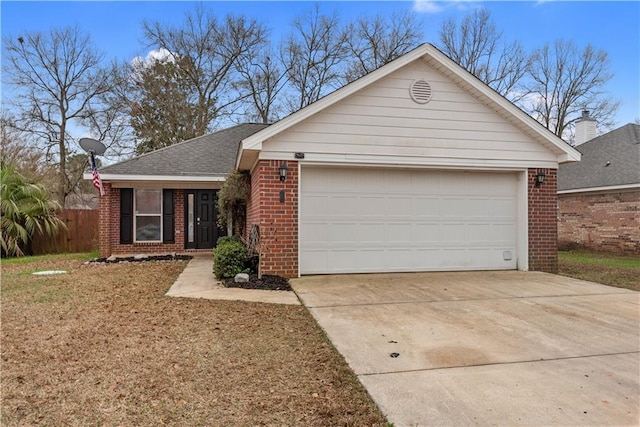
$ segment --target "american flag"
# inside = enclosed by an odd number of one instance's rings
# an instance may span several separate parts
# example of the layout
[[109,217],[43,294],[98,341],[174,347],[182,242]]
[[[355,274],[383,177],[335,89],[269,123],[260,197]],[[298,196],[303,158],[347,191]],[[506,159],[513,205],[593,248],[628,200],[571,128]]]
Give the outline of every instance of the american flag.
[[92,180],[94,188],[98,189],[100,196],[104,196],[106,194],[105,193],[100,176],[96,166],[95,160],[93,152],[91,152],[90,155],[90,162],[93,176],[93,180]]

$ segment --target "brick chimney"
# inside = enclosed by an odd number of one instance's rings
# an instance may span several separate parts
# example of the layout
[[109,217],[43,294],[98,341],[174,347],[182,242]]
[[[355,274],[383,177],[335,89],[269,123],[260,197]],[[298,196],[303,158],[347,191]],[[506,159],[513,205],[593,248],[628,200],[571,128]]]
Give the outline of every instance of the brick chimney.
[[581,118],[576,122],[575,129],[575,147],[590,140],[596,137],[596,121],[589,116],[589,110],[583,110]]

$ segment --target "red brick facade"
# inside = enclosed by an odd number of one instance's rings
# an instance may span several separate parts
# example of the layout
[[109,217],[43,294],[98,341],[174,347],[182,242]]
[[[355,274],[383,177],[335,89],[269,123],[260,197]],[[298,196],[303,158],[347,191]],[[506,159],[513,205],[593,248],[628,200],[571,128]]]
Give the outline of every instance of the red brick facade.
[[[298,162],[288,161],[288,170],[286,182],[281,182],[279,178],[279,168],[283,161],[276,160],[260,160],[252,172],[251,177],[251,193],[248,205],[245,231],[249,232],[252,224],[259,224],[262,240],[266,247],[263,256],[261,267],[264,274],[276,274],[286,277],[298,277]],[[539,187],[535,185],[537,169],[528,169],[529,249],[529,269],[536,271],[557,272],[558,229],[557,224],[558,213],[557,184],[556,169],[541,169],[545,174],[545,181]],[[105,183],[106,196],[100,198],[100,236],[99,245],[100,257],[115,254],[158,253],[179,252],[184,251],[184,190],[175,190],[175,244],[146,243],[120,244],[120,190]],[[638,193],[636,193],[636,205],[620,203],[620,207],[626,212],[626,222],[629,232],[627,241],[633,241],[631,230],[635,218],[635,231],[638,232]],[[284,190],[284,202],[280,201],[280,192]],[[636,252],[638,249],[638,234],[635,238]]]
[[568,248],[579,247],[599,251],[631,253],[640,254],[640,190],[587,194],[583,193],[559,195],[559,208],[560,212],[559,229],[559,244],[561,248]]
[[143,253],[148,254],[164,254],[174,252],[182,252],[185,250],[184,238],[184,220],[185,216],[184,211],[184,190],[175,190],[174,195],[175,234],[174,243],[169,244],[165,243],[144,243],[120,244],[120,188],[114,188],[108,183],[104,183],[105,196],[99,198],[99,216],[100,220],[99,229],[99,256],[106,257],[112,255],[135,254]]
[[[288,161],[288,170],[285,183],[279,180],[279,168],[283,161],[276,160],[263,160],[258,162],[251,175],[251,194],[247,210],[246,229],[249,233],[252,224],[259,224],[262,244],[266,245],[261,262],[262,274],[275,274],[287,277],[298,277],[298,165],[296,161]],[[284,202],[280,201],[280,192],[284,190]]]
[[[528,223],[529,270],[557,273],[558,268],[557,247],[557,217],[558,213],[557,198],[557,169],[528,169],[528,208],[529,214]],[[545,176],[544,182],[536,187],[536,176],[538,172],[543,172]]]

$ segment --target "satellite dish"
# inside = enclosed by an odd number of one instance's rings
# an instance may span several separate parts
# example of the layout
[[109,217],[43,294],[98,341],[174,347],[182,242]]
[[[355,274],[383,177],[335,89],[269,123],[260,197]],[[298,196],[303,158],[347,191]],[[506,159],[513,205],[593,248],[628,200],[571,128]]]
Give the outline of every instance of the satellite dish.
[[79,144],[86,152],[93,153],[99,155],[103,155],[106,150],[105,145],[98,141],[94,139],[90,138],[80,138]]

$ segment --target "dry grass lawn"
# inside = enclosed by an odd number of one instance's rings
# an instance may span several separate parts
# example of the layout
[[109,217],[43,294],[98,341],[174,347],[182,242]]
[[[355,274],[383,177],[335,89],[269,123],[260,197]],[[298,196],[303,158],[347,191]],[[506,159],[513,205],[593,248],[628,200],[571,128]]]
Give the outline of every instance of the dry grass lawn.
[[[187,425],[370,426],[386,425],[385,419],[356,378],[303,307],[252,303],[170,298],[163,295],[187,263],[181,262],[82,265],[84,259],[68,257],[35,258],[30,262],[2,262],[1,360],[2,426],[28,425],[75,426],[99,425],[130,426]],[[32,271],[45,269],[66,269],[69,274],[53,276],[33,276]]]

